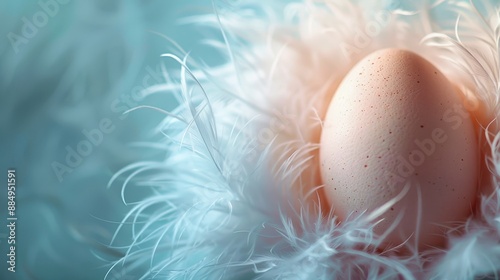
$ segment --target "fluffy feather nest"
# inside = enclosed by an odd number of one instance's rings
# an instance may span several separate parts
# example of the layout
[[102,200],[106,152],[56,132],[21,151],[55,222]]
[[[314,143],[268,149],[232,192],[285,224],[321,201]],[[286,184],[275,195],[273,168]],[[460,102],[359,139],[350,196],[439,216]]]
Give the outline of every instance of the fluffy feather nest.
[[[236,4],[214,3],[214,13],[186,18],[184,24],[195,24],[211,32],[216,31],[222,35],[219,40],[209,38],[204,42],[224,54],[228,63],[211,68],[173,44],[173,51],[163,57],[178,64],[178,69],[165,69],[165,84],[152,87],[146,94],[166,94],[174,96],[180,105],[170,113],[156,108],[167,116],[158,126],[157,132],[165,137],[149,145],[165,154],[161,160],[139,162],[124,169],[115,175],[110,186],[124,176],[123,191],[124,202],[128,183],[148,191],[146,197],[131,205],[131,210],[115,234],[132,233],[131,242],[122,246],[111,242],[111,246],[122,247],[126,254],[110,268],[144,276],[140,279],[478,279],[482,277],[499,278],[500,264],[500,195],[498,180],[500,173],[499,92],[499,41],[500,19],[498,7],[458,1],[439,1],[412,7],[410,1],[377,6],[368,1],[323,0],[290,3],[274,2],[240,1]],[[371,231],[377,216],[364,216],[339,224],[333,215],[325,211],[324,202],[315,196],[322,183],[318,179],[317,149],[325,103],[340,80],[357,61],[373,51],[385,47],[398,47],[412,50],[427,58],[460,87],[469,99],[485,105],[482,112],[487,119],[481,135],[489,180],[483,181],[496,191],[481,198],[477,213],[463,224],[449,232],[449,246],[442,250],[419,252],[405,257],[389,252],[381,253],[374,248],[382,239]]]

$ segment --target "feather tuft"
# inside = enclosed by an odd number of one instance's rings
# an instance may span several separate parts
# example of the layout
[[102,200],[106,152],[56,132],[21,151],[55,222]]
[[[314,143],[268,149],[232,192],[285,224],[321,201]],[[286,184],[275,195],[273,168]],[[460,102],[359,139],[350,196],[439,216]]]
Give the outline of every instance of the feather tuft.
[[[407,7],[404,1],[383,6],[367,1],[317,1],[260,3],[242,0],[235,4],[214,1],[214,13],[184,19],[183,24],[196,24],[210,31],[220,32],[221,39],[206,42],[226,56],[227,64],[209,67],[186,53],[162,55],[178,64],[179,69],[169,72],[167,82],[150,90],[149,94],[170,94],[179,99],[179,106],[169,113],[157,108],[167,116],[156,128],[164,137],[161,142],[148,144],[164,153],[162,160],[136,163],[116,174],[113,180],[126,175],[122,196],[125,203],[125,187],[130,183],[151,189],[150,195],[134,204],[117,231],[117,235],[131,233],[130,243],[126,245],[125,255],[112,266],[111,270],[127,269],[142,273],[142,278],[189,279],[470,279],[490,276],[497,280],[500,267],[500,194],[498,182],[500,166],[499,99],[499,13],[482,12],[472,3],[453,1],[427,1],[420,7]],[[399,244],[412,253],[402,256],[392,250],[378,251],[384,237],[373,233],[373,226],[396,199],[372,213],[353,214],[341,224],[325,206],[325,202],[319,194],[323,186],[318,178],[318,142],[327,100],[350,68],[360,59],[373,51],[385,47],[399,47],[412,50],[431,60],[462,90],[481,128],[482,149],[487,156],[485,179],[481,184],[494,190],[483,195],[478,207],[480,212],[448,232],[448,248],[420,252],[408,243]],[[437,9],[455,17],[452,23],[432,17]]]

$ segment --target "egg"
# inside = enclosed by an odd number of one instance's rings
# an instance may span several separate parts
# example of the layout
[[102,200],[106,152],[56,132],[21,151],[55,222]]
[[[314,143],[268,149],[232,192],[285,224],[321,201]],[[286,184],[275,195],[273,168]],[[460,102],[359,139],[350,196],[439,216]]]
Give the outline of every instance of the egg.
[[479,157],[478,141],[470,114],[464,107],[460,93],[437,68],[424,58],[410,51],[398,49],[385,49],[374,52],[357,63],[345,77],[335,92],[325,116],[320,141],[320,169],[326,198],[337,217],[342,221],[363,216],[373,218],[374,233],[385,237],[383,243],[387,247],[409,242],[420,248],[443,245],[446,231],[466,219],[470,214],[477,194]]

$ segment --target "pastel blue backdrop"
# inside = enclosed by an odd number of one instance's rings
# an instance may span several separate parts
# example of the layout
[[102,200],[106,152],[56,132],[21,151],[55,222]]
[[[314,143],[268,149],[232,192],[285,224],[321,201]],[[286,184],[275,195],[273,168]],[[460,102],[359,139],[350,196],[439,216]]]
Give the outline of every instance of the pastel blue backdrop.
[[[152,105],[168,110],[175,106],[175,101],[167,95],[143,98],[134,95],[146,86],[163,82],[160,67],[160,55],[173,49],[173,44],[158,34],[168,36],[194,55],[206,56],[207,63],[217,63],[218,58],[198,42],[205,35],[194,27],[181,24],[179,18],[212,11],[211,1],[193,0],[187,1],[159,0],[137,1],[103,0],[67,0],[15,1],[1,0],[0,6],[0,279],[102,279],[108,269],[98,257],[111,260],[119,256],[119,251],[105,249],[118,223],[127,211],[120,198],[120,186],[105,187],[116,171],[130,163],[156,156],[148,150],[131,144],[140,141],[154,141],[158,136],[151,130],[165,117],[158,112],[147,110],[136,111],[124,117],[124,111],[138,105]],[[16,168],[17,177],[16,273],[7,272],[7,168]],[[109,275],[110,279],[136,279],[132,276]]]

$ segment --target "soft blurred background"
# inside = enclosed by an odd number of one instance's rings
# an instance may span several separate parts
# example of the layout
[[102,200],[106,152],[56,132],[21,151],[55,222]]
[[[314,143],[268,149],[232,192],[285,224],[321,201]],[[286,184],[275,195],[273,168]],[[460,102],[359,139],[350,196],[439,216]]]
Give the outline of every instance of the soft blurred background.
[[[168,37],[196,56],[204,57],[207,64],[218,64],[218,56],[200,43],[200,38],[219,34],[202,34],[195,26],[182,24],[178,19],[212,11],[212,2],[207,0],[135,0],[29,0],[17,1],[1,0],[0,5],[0,180],[0,274],[0,279],[103,279],[109,267],[105,265],[120,256],[119,252],[105,248],[119,223],[129,209],[121,201],[119,184],[106,188],[107,183],[113,174],[128,164],[157,156],[137,143],[160,137],[152,129],[165,117],[154,110],[138,110],[124,116],[122,112],[139,105],[153,105],[166,110],[172,109],[176,103],[170,96],[162,94],[144,98],[138,94],[146,87],[164,82],[160,66],[163,61],[167,67],[180,67],[161,60],[160,55],[177,49],[164,36]],[[16,168],[17,184],[16,273],[7,272],[7,168]],[[108,279],[137,279],[133,276],[110,274]],[[145,194],[136,188],[137,197]],[[135,197],[132,189],[128,197]]]

